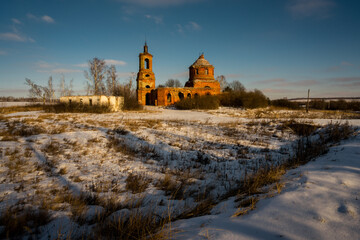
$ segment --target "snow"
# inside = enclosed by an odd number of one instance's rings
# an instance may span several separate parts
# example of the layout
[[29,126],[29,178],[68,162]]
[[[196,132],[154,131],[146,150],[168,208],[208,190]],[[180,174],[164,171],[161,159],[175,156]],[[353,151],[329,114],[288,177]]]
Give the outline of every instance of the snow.
[[[147,107],[145,111],[101,114],[56,114],[37,112],[21,112],[0,116],[0,212],[11,206],[31,205],[37,208],[42,201],[46,203],[53,220],[42,227],[40,239],[55,238],[60,234],[65,238],[70,235],[74,238],[83,237],[85,232],[90,232],[98,215],[104,214],[106,219],[129,216],[136,208],[153,211],[159,217],[171,209],[171,216],[175,217],[196,205],[199,194],[206,194],[216,199],[224,195],[243,178],[245,171],[251,172],[263,163],[281,163],[291,155],[293,144],[300,138],[284,125],[284,121],[293,120],[323,126],[331,122],[346,122],[353,126],[360,126],[360,121],[353,116],[335,113],[315,113],[311,115],[290,111],[246,110],[227,108],[208,111],[181,111],[167,108]],[[172,226],[179,239],[201,239],[209,235],[213,239],[242,239],[276,238],[281,235],[286,239],[327,238],[331,239],[329,228],[335,229],[339,226],[342,233],[351,236],[359,236],[354,229],[359,221],[359,203],[350,197],[359,198],[359,165],[358,161],[349,162],[350,157],[359,158],[359,136],[332,148],[328,155],[286,174],[283,180],[286,185],[280,195],[258,201],[256,209],[243,217],[231,217],[236,211],[234,197],[221,202],[212,210],[212,215],[177,221]],[[93,195],[105,202],[110,201],[118,208],[110,208],[102,202],[88,202],[80,216],[75,216],[73,202],[64,200],[64,196],[79,196],[84,193]],[[184,185],[184,195],[174,199],[169,199],[173,193],[160,185],[167,174],[175,186]],[[133,192],[127,186],[127,179],[131,173],[147,185],[141,192]],[[320,206],[327,209],[321,211]]]
[[360,239],[360,135],[358,131],[357,137],[343,142],[339,145],[332,147],[328,153],[303,166],[288,172],[282,179],[286,184],[282,192],[277,196],[260,200],[255,210],[246,215],[235,217],[231,217],[236,210],[229,199],[227,208],[220,214],[200,217],[187,220],[180,220],[171,226],[179,233],[178,239],[202,239],[206,237],[213,239],[290,239]]

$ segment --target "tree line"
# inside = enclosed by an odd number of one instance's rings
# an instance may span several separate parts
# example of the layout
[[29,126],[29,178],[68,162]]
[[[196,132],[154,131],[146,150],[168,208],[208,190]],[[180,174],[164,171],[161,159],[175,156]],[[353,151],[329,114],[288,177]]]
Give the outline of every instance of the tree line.
[[[115,65],[107,66],[105,60],[94,57],[91,61],[90,59],[88,62],[89,69],[84,71],[84,75],[87,81],[85,84],[85,90],[87,95],[101,95],[124,96],[131,94],[134,94],[133,83],[135,76],[134,72],[131,74],[127,82],[123,84],[120,84]],[[46,86],[42,86],[36,83],[28,78],[25,79],[25,83],[29,88],[29,97],[34,98],[39,98],[44,101],[52,102],[55,98],[55,90],[53,78],[54,77],[50,76]],[[68,84],[66,81],[64,75],[62,75],[58,87],[58,93],[59,97],[66,96],[71,96],[74,94],[73,87],[73,79]]]

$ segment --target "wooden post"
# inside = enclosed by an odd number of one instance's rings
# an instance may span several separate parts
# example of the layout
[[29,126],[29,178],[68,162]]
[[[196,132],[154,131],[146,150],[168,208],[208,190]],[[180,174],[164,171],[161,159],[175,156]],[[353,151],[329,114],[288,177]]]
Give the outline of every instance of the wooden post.
[[309,101],[310,89],[308,89],[307,103],[306,106],[306,113],[308,113],[309,109]]

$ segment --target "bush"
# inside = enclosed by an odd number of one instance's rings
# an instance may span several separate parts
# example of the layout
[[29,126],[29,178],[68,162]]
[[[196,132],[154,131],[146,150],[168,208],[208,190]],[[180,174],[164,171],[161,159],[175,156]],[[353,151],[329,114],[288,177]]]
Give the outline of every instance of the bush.
[[140,193],[144,191],[145,191],[148,186],[149,182],[144,176],[137,175],[130,173],[127,178],[126,181],[126,190],[130,190],[133,194]]
[[139,105],[137,98],[135,94],[125,94],[124,97],[124,101],[123,110],[139,110],[143,109],[143,107],[140,103]]
[[255,108],[265,107],[268,106],[268,100],[266,96],[259,90],[255,89],[254,91],[231,91],[223,93],[220,98],[220,104],[223,106],[234,107]]
[[0,234],[0,239],[14,239],[19,238],[27,232],[33,234],[39,234],[39,227],[47,224],[51,220],[51,216],[48,211],[43,209],[25,208],[22,209],[14,206],[6,209],[1,213],[0,220],[0,225],[4,227],[2,232]]
[[43,110],[43,105],[41,104],[30,104],[32,105],[22,106],[16,106],[4,107],[0,107],[0,113],[3,114],[7,114],[17,112],[35,111],[38,111]]
[[59,113],[107,113],[111,112],[109,106],[103,105],[93,105],[91,106],[86,104],[78,103],[70,103],[72,104],[66,103],[57,103],[59,104],[51,105],[45,105],[44,107],[44,111],[46,112]]
[[276,99],[278,100],[273,100],[271,101],[271,105],[276,107],[280,107],[292,109],[300,109],[299,103],[295,102],[292,102],[286,99]]
[[182,99],[182,100],[174,104],[177,109],[183,110],[196,109],[217,109],[219,106],[219,100],[217,96],[216,96],[204,95],[206,96],[201,96],[199,97]]

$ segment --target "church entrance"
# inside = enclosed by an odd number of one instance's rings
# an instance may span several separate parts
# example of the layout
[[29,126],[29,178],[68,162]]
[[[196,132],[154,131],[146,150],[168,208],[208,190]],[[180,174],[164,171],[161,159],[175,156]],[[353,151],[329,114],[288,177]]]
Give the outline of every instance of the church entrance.
[[146,105],[151,105],[151,100],[150,93],[147,93],[146,96]]

